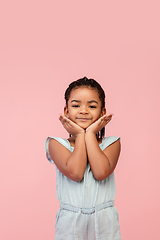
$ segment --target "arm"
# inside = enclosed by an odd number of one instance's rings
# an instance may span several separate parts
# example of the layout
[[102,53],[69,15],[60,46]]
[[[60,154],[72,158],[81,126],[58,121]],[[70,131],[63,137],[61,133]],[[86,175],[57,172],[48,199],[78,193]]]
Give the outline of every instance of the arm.
[[104,116],[87,128],[85,137],[88,156],[89,161],[91,169],[95,178],[100,181],[106,179],[114,170],[116,166],[120,152],[120,141],[118,140],[112,144],[102,151],[99,146],[96,136],[96,133],[110,121],[112,117],[111,115],[107,115],[109,116]]
[[79,181],[83,178],[86,167],[87,162],[87,158],[85,142],[85,131],[77,125],[68,119],[62,116],[61,115],[60,120],[65,128],[68,132],[75,136],[75,144],[74,149],[72,153],[62,145],[58,142],[56,140],[52,139],[49,144],[49,151],[50,155],[57,167],[61,172],[63,174],[67,177],[74,181]]

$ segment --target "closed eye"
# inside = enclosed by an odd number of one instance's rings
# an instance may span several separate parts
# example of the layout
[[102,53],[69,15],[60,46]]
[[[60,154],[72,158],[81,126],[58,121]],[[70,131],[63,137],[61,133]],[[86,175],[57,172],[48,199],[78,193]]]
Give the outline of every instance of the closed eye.
[[78,105],[74,105],[71,107],[76,107],[76,108],[80,106]]
[[88,106],[91,108],[96,108],[96,106]]

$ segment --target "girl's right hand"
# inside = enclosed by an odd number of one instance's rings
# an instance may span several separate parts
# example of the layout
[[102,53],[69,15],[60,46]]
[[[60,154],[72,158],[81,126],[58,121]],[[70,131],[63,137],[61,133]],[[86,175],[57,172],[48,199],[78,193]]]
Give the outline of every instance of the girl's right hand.
[[84,133],[85,133],[85,130],[72,121],[63,115],[61,113],[59,119],[60,120],[63,125],[63,126],[67,131],[68,133],[75,137],[79,134]]

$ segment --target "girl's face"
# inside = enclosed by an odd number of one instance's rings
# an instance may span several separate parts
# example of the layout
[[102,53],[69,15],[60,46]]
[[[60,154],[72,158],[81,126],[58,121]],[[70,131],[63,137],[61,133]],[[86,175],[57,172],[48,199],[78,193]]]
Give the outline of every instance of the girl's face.
[[64,112],[66,117],[67,117],[75,123],[84,129],[88,127],[106,113],[106,109],[105,108],[101,109],[101,101],[100,99],[97,91],[93,89],[86,87],[80,87],[80,88],[72,90],[68,102],[68,107],[65,107]]

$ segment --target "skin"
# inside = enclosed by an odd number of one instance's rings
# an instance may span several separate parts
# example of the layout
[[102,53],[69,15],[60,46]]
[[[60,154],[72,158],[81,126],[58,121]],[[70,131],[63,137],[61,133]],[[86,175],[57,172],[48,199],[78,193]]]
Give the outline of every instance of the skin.
[[104,127],[109,123],[112,118],[113,114],[106,115],[106,109],[101,107],[101,101],[97,91],[90,88],[84,87],[80,87],[80,88],[72,90],[69,98],[68,105],[64,109],[64,115],[60,114],[59,120],[60,120],[63,126],[72,137],[68,139],[70,143],[74,148],[72,153],[57,141],[53,139],[50,141],[49,148],[50,155],[59,170],[67,177],[74,181],[78,181],[82,180],[84,175],[87,163],[87,157],[89,162],[92,172],[94,176],[97,180],[101,181],[107,178],[114,170],[116,166],[119,157],[120,151],[120,141],[118,140],[106,148],[102,151],[99,146],[103,139],[97,139],[96,134]]

